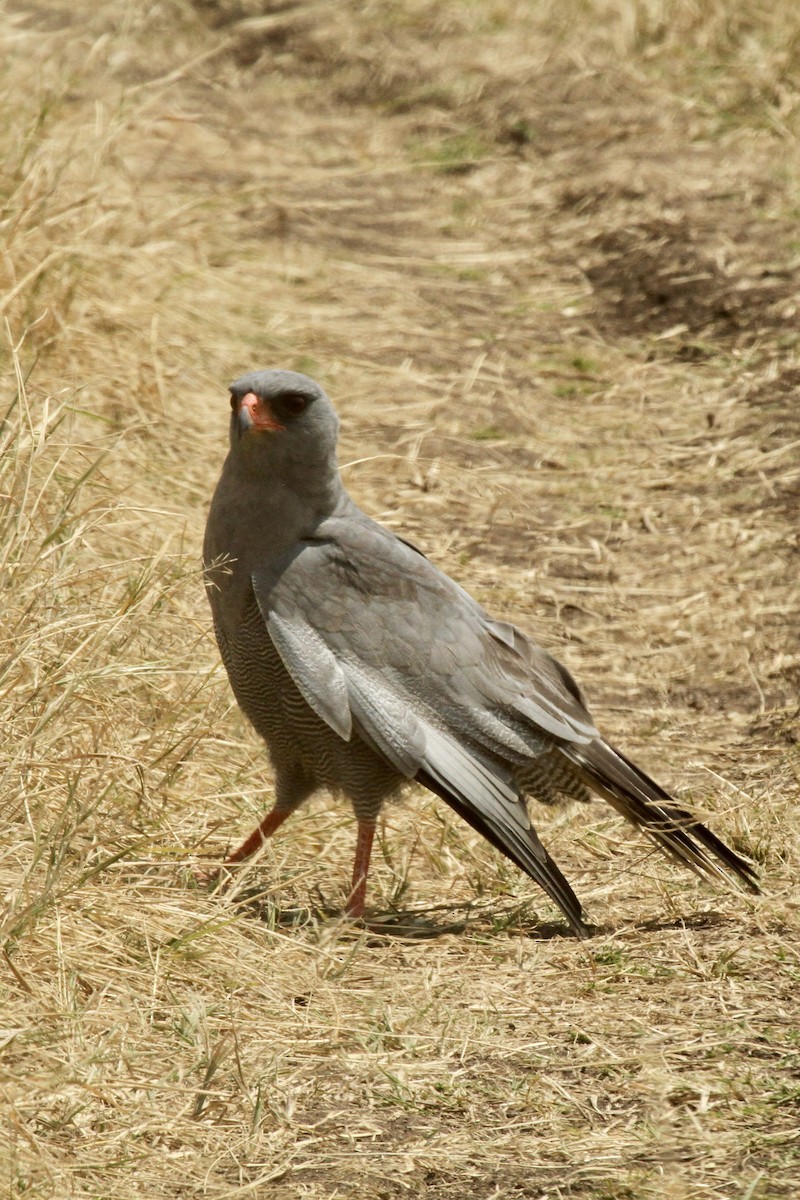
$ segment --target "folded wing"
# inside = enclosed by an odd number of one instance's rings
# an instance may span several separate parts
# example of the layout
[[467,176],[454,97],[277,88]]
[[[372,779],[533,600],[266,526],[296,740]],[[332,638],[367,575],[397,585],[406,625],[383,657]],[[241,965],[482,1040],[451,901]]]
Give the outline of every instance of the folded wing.
[[601,739],[574,681],[565,669],[512,625],[491,620],[472,598],[416,551],[357,511],[322,523],[315,538],[299,544],[286,559],[252,575],[253,587],[268,634],[310,708],[345,740],[358,735],[408,779],[416,778],[441,797],[545,889],[580,935],[586,932],[576,897],[532,828],[522,796],[526,767],[554,751],[563,758],[560,770],[579,796],[587,785],[666,850],[699,873],[733,878],[756,891],[754,869],[673,802],[667,793]]

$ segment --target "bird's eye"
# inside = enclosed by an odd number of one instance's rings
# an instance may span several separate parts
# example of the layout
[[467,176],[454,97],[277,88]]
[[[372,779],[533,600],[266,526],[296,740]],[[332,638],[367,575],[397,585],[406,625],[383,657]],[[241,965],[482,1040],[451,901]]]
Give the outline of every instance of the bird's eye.
[[298,392],[286,392],[281,395],[281,405],[288,414],[294,416],[298,416],[304,411],[308,404],[308,397]]

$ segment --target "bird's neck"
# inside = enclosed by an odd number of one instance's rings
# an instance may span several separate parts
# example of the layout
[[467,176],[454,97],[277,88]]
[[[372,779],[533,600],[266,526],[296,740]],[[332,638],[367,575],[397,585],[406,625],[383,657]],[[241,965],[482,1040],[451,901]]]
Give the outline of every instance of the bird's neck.
[[353,506],[337,472],[319,472],[300,470],[291,474],[288,482],[277,479],[270,485],[268,474],[245,469],[229,454],[212,500],[204,547],[204,559],[207,567],[223,559],[233,564],[233,575],[248,579],[254,570],[282,556],[298,541],[310,537],[324,520]]

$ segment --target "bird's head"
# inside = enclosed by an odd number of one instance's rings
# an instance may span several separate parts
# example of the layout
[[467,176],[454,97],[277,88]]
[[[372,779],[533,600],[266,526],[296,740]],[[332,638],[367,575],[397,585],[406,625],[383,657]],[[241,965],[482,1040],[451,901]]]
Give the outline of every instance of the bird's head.
[[324,390],[308,376],[287,370],[261,370],[244,375],[230,385],[231,407],[230,438],[232,455],[248,468],[259,470],[280,465],[320,469],[327,464],[335,467],[335,453],[338,431],[338,419]]

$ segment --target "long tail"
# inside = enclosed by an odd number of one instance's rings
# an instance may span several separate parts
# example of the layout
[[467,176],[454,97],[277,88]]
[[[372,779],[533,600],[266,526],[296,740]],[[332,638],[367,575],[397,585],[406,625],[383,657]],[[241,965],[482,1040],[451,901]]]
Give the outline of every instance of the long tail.
[[560,750],[574,765],[580,778],[631,823],[645,831],[663,850],[701,876],[709,876],[729,883],[731,878],[754,893],[760,892],[756,870],[693,816],[678,806],[669,794],[622,754],[607,743],[598,739],[586,745],[561,745]]

